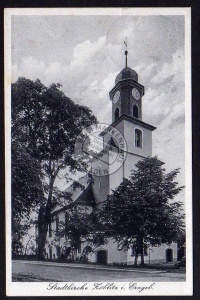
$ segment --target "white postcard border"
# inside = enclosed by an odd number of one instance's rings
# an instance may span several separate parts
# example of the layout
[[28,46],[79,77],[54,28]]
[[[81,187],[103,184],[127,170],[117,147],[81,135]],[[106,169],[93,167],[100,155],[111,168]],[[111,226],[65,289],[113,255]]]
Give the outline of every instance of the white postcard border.
[[[193,291],[192,242],[192,158],[191,125],[192,121],[191,116],[191,8],[177,8],[174,7],[170,8],[5,8],[5,19],[4,23],[5,27],[5,102],[5,159],[6,169],[5,173],[6,181],[6,286],[7,296],[84,296],[88,295],[93,296],[104,296],[135,295],[139,296],[150,295],[168,296],[175,295],[192,295]],[[10,189],[11,185],[11,158],[10,154],[11,146],[11,58],[11,19],[12,15],[72,15],[70,14],[81,15],[185,15],[185,84],[186,88],[185,97],[185,110],[186,114],[185,125],[185,163],[186,173],[185,180],[187,184],[185,188],[187,201],[185,201],[186,219],[186,237],[187,241],[186,246],[187,259],[186,266],[186,282],[156,282],[152,289],[147,289],[141,292],[138,290],[129,290],[129,282],[119,282],[113,283],[119,288],[116,290],[94,290],[94,283],[90,282],[86,283],[88,289],[84,290],[58,290],[48,289],[50,283],[44,282],[31,283],[29,282],[12,282],[11,275],[12,268],[11,261],[11,193]],[[150,286],[154,282],[137,282],[137,286]],[[79,287],[84,283],[76,282],[75,286]],[[59,282],[59,286],[63,286],[67,283]]]

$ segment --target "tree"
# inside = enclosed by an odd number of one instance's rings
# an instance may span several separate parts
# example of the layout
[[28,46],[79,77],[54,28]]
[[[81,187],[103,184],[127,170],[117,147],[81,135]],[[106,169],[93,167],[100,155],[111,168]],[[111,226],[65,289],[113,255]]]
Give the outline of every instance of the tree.
[[38,216],[38,258],[43,260],[44,254],[44,249],[46,241],[46,237],[51,216],[51,210],[54,205],[55,193],[54,185],[56,179],[59,175],[61,170],[66,170],[67,166],[70,172],[74,172],[80,168],[74,154],[74,145],[77,137],[83,129],[98,121],[92,114],[91,110],[86,107],[76,104],[59,90],[60,84],[53,84],[46,88],[39,80],[33,81],[23,78],[19,78],[17,82],[12,85],[12,109],[13,131],[18,136],[18,140],[26,149],[30,155],[41,162],[42,169],[45,175],[47,184],[46,191],[46,202],[41,204]]
[[75,204],[77,203],[71,203],[68,208],[65,212],[65,220],[59,220],[58,226],[56,232],[54,232],[56,241],[65,236],[66,239],[70,244],[71,249],[77,251],[81,243],[82,239],[87,240],[90,234],[91,230],[91,222],[90,213],[89,209],[85,206]]
[[[65,236],[68,246],[75,251],[78,250],[82,242],[87,243],[87,245],[84,250],[80,257],[81,261],[84,257],[85,262],[86,257],[89,253],[89,248],[91,252],[94,246],[102,245],[102,238],[100,241],[100,234],[97,235],[98,229],[102,227],[100,227],[99,221],[96,217],[96,214],[93,214],[92,209],[85,204],[83,198],[79,198],[75,201],[71,200],[72,193],[66,192],[65,199],[65,208],[64,215],[65,216],[61,215],[61,219],[59,214],[55,216],[56,224],[54,232],[55,237],[54,242],[60,244],[60,239]],[[84,194],[84,199],[89,199],[91,196],[90,192],[88,192],[94,182],[92,176],[88,180],[88,186],[85,191],[85,187],[78,182],[73,182],[73,190],[77,189]],[[66,199],[69,201],[66,204]]]
[[40,164],[36,159],[32,158],[28,152],[20,145],[20,143],[13,138],[11,146],[12,146],[12,156],[11,154],[12,165],[11,195],[12,222],[12,254],[17,256],[17,253],[21,252],[22,246],[22,237],[27,231],[29,227],[28,223],[31,212],[44,198],[42,183],[42,174]]
[[125,179],[113,192],[107,199],[102,208],[98,213],[102,223],[102,231],[104,227],[105,236],[113,237],[125,250],[133,246],[135,250],[135,265],[137,265],[138,254],[141,254],[141,264],[144,265],[144,246],[157,246],[163,243],[170,243],[177,240],[180,232],[184,226],[182,210],[182,203],[170,201],[181,191],[183,187],[178,187],[178,184],[175,180],[179,170],[177,169],[165,175],[165,169],[162,167],[163,163],[156,157],[149,157],[139,161],[135,165],[136,169],[132,170],[131,174],[129,179]]

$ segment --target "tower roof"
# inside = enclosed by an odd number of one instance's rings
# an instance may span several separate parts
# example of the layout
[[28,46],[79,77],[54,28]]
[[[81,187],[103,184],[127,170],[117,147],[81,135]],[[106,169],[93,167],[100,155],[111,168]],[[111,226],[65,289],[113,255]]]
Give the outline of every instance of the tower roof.
[[125,67],[117,76],[115,81],[115,85],[116,84],[120,81],[124,79],[132,79],[137,82],[138,82],[138,76],[136,72],[130,68],[129,67]]

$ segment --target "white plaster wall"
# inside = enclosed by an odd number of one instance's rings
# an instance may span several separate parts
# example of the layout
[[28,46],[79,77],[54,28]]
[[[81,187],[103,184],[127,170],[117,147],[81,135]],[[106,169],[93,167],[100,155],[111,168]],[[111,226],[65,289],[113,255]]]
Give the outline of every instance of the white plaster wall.
[[[126,140],[127,144],[128,152],[134,153],[139,155],[147,157],[152,155],[152,131],[143,127],[139,125],[133,124],[133,123],[126,120],[124,120],[124,136]],[[142,132],[142,147],[136,147],[135,144],[135,129],[140,129]]]
[[[93,191],[96,202],[97,205],[102,202],[106,200],[107,196],[109,193],[109,177],[108,175],[102,176],[97,176],[93,175],[94,183],[92,186]],[[109,169],[108,158],[109,160],[108,153],[110,152],[106,152],[101,158],[101,160],[96,160],[94,159],[92,163],[92,166],[94,170],[101,170],[102,173],[98,173],[101,174],[105,174],[102,172],[106,172],[106,174],[109,174]]]
[[149,253],[150,252],[150,258],[149,260],[149,255],[145,257],[145,261],[148,262],[152,263],[154,262],[161,261],[166,262],[166,249],[171,248],[173,251],[173,261],[177,261],[177,243],[172,243],[170,246],[166,244],[164,244],[158,247],[154,247],[150,248],[150,251],[148,250],[148,255]]
[[[135,168],[134,167],[137,162],[145,157],[151,156],[152,154],[152,134],[151,130],[146,129],[139,125],[133,124],[133,123],[126,120],[122,120],[119,124],[116,125],[116,130],[117,129],[124,135],[127,145],[127,151],[124,163],[121,167],[114,172],[112,171],[115,167],[115,165],[114,164],[110,166],[110,175],[111,173],[109,180],[109,194],[111,193],[112,189],[115,189],[122,181],[123,177],[128,178],[130,175],[130,171]],[[141,130],[142,130],[142,148],[138,147],[135,146],[135,129],[137,128]],[[105,136],[105,141],[108,141],[106,140],[107,136]]]
[[[173,251],[173,262],[176,262],[177,260],[177,243],[172,243],[170,246],[166,244],[162,244],[161,246],[155,247],[149,247],[147,251],[148,255],[146,255],[144,256],[144,260],[146,264],[151,263],[149,264],[157,263],[166,262],[166,249],[171,248]],[[134,262],[134,256],[131,256],[131,251],[129,250],[127,254],[127,263],[129,264],[133,264]],[[138,258],[138,263],[140,263],[141,259],[140,255]],[[150,256],[149,254],[150,253]]]
[[94,252],[90,253],[88,257],[88,259],[92,262],[97,262],[97,254],[98,250],[106,250],[107,252],[107,260],[108,264],[118,263],[122,262],[126,262],[127,260],[127,252],[123,252],[121,249],[119,252],[118,248],[117,243],[112,240],[111,240],[105,245],[103,245],[97,248],[95,248]]
[[[115,127],[122,135],[124,135],[124,121],[119,122],[116,126],[115,124]],[[103,137],[104,144],[107,144],[109,141],[111,137],[111,134],[107,133],[109,134],[105,134]]]
[[135,166],[135,165],[138,161],[143,159],[143,157],[138,156],[134,154],[127,153],[127,154],[124,164],[124,176],[125,178],[129,178],[131,171],[131,170],[136,169]]
[[[116,170],[114,169],[114,172],[112,169],[112,166],[110,172],[111,172],[109,178],[109,194],[111,194],[114,189],[119,186],[123,179],[124,169],[123,163],[120,168]],[[114,168],[114,165],[113,167]]]

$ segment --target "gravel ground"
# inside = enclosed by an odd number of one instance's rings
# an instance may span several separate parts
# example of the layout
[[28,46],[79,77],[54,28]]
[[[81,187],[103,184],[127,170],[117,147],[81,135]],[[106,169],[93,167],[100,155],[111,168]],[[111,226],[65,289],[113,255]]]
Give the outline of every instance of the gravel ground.
[[72,266],[68,264],[64,264],[40,262],[14,261],[13,264],[13,281],[25,281],[29,282],[40,281],[73,282],[86,282],[111,281],[130,282],[134,280],[141,281],[165,282],[180,281],[185,281],[185,274],[181,274],[172,272],[168,273],[164,271],[160,271],[150,270],[147,271],[143,270],[127,270],[107,268],[102,267],[98,269],[98,266],[93,267],[93,268],[81,266]]

